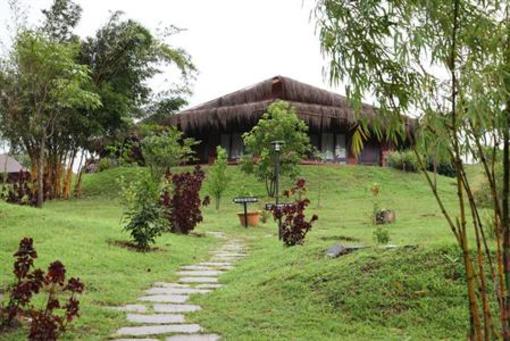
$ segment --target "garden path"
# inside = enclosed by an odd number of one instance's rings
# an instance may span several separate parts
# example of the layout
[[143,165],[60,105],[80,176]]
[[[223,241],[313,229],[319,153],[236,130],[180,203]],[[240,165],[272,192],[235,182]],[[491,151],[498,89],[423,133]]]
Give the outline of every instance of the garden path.
[[181,276],[176,283],[157,282],[140,297],[137,304],[132,304],[117,308],[126,312],[129,325],[121,328],[116,331],[114,336],[117,341],[151,340],[182,341],[213,341],[220,340],[221,336],[214,334],[208,334],[200,325],[187,321],[185,314],[201,310],[200,306],[187,303],[189,296],[198,294],[205,295],[222,286],[218,281],[218,277],[226,271],[230,270],[235,266],[235,262],[246,255],[244,244],[240,240],[227,238],[221,233],[215,231],[212,235],[226,240],[218,250],[212,252],[211,259],[197,264],[182,266],[177,274]]

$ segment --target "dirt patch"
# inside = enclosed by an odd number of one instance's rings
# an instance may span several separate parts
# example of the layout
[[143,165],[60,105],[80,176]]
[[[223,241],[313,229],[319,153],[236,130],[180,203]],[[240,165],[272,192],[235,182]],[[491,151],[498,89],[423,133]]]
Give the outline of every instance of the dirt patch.
[[361,241],[358,239],[353,237],[341,235],[336,235],[332,236],[326,236],[320,237],[321,240],[326,241],[343,241],[352,242],[356,242]]
[[150,247],[147,249],[142,250],[137,247],[136,244],[130,241],[120,240],[107,240],[107,243],[110,245],[127,249],[131,251],[139,252],[143,253],[148,252],[162,252],[166,250],[159,247]]

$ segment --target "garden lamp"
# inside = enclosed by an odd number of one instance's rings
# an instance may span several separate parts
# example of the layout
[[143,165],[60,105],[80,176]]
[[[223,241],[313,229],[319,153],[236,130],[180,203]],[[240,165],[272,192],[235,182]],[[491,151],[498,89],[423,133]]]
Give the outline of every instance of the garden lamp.
[[[280,153],[282,148],[285,143],[284,141],[276,140],[277,141],[272,141],[271,144],[276,155],[275,160],[275,199],[276,209],[278,209],[279,199],[279,183],[280,161]],[[278,221],[278,232],[279,240],[283,239],[282,238],[281,223],[281,218],[279,218]]]

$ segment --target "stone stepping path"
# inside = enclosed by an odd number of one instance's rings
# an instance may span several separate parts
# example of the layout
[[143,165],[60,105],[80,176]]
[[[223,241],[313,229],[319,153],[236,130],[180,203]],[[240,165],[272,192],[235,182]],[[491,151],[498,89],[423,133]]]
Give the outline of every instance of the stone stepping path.
[[[234,263],[246,255],[245,249],[240,240],[227,240],[225,244],[218,250],[211,252],[211,259],[197,264],[182,266],[176,274],[180,276],[176,283],[157,282],[150,288],[146,290],[144,295],[138,298],[138,304],[129,304],[119,307],[114,307],[115,310],[126,312],[128,325],[117,330],[113,336],[116,341],[154,341],[158,340],[175,341],[217,341],[221,339],[219,335],[205,333],[200,325],[187,321],[185,314],[201,310],[200,306],[187,303],[190,295],[205,295],[217,289],[222,287],[217,278],[227,271],[233,269]],[[215,233],[210,234],[216,237],[226,239],[222,233]]]

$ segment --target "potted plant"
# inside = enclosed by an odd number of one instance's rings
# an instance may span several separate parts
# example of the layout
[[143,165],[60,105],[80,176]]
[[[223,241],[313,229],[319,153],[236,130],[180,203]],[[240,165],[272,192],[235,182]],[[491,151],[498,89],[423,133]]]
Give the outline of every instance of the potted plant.
[[[246,213],[243,209],[243,211],[236,214],[238,215],[241,225],[246,227],[249,226],[256,226],[259,224],[260,218],[260,211],[258,210],[252,211],[246,210]],[[243,184],[238,194],[238,198],[246,198],[253,197],[253,195],[250,191],[249,192]]]

